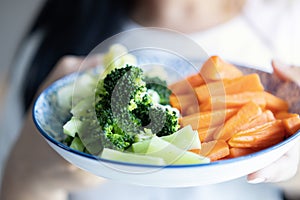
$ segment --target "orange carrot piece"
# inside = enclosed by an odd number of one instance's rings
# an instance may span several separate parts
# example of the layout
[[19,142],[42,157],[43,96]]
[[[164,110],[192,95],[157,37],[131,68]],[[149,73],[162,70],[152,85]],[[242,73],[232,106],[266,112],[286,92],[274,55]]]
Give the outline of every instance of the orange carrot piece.
[[178,99],[176,95],[172,94],[171,94],[169,98],[170,102],[170,105],[173,107],[179,109],[177,110],[181,110],[181,107]]
[[288,137],[292,135],[297,132],[300,128],[300,120],[299,116],[295,116],[297,117],[293,117],[287,118],[282,120],[283,124],[284,127],[287,133],[287,137]]
[[189,149],[191,150],[187,150],[194,153],[199,154],[201,153],[201,149]]
[[216,96],[240,93],[243,92],[257,92],[265,90],[259,78],[258,74],[250,74],[235,79],[229,80],[224,80],[209,83],[195,88],[195,91],[199,100],[201,103],[211,97]]
[[217,109],[221,109],[232,108],[241,107],[251,101],[257,104],[261,107],[263,108],[266,106],[266,102],[265,97],[264,97],[262,92],[243,92],[241,93],[233,94],[222,96],[213,96],[209,98],[204,102],[200,104],[200,110],[203,111],[213,110]]
[[197,73],[198,74],[191,75],[186,78],[186,79],[192,87],[197,87],[203,85],[205,82],[201,75]]
[[233,94],[241,92],[246,92],[246,91],[250,92],[263,91],[264,89],[264,88],[261,82],[259,75],[254,73],[255,74],[251,74],[247,75],[234,79],[226,84],[226,94]]
[[210,81],[214,81],[224,79],[231,79],[239,77],[241,77],[243,74],[238,68],[231,64],[223,60],[218,56],[211,56],[203,65],[200,71],[201,75],[203,76],[205,80]]
[[211,161],[215,161],[225,157],[228,155],[229,155],[229,147],[227,143],[225,141],[221,140],[213,140],[215,141],[206,142],[202,143],[200,154],[201,155],[207,157],[209,157]]
[[219,125],[223,123],[229,118],[234,115],[237,111],[237,109],[228,109],[224,110],[221,110],[196,113],[194,114],[182,117],[180,121],[181,125],[184,126],[191,125],[194,130],[201,128],[213,127]]
[[194,89],[199,101],[200,102],[202,103],[203,102],[209,98],[213,96],[225,96],[226,93],[225,89],[225,85],[227,81],[226,81],[220,80],[222,81],[218,81],[205,84],[198,87],[195,87]]
[[201,142],[208,142],[213,140],[213,136],[214,132],[220,127],[209,127],[205,128],[201,128],[197,130],[199,138]]
[[231,148],[229,149],[230,153],[228,157],[229,158],[235,158],[251,154],[252,153],[257,152],[253,149],[249,148]]
[[[187,94],[177,95],[172,94],[171,96],[170,94],[170,105],[173,107],[177,108],[181,113],[185,113],[185,112],[190,106],[195,105],[197,107],[200,107],[199,106],[197,98],[194,94]],[[199,108],[198,108],[198,112],[199,110]]]
[[273,113],[269,110],[264,111],[262,114],[261,114],[257,116],[252,120],[248,123],[247,123],[242,126],[241,125],[240,131],[246,130],[251,128],[255,128],[254,127],[262,125],[269,122],[274,121],[276,120]]
[[261,149],[269,147],[276,144],[280,142],[284,139],[285,133],[284,127],[283,126],[281,120],[275,120],[277,121],[272,121],[262,125],[249,129],[236,133],[228,142],[228,143],[231,147],[244,148],[254,148]]
[[174,94],[179,95],[184,94],[193,93],[193,89],[194,87],[198,87],[204,84],[205,82],[199,73],[191,75],[184,79],[174,83],[168,86],[168,87]]
[[215,133],[214,138],[215,139],[221,139],[226,141],[230,139],[233,135],[241,130],[241,128],[247,124],[260,114],[262,114],[262,109],[256,104],[252,102],[250,102],[245,105],[232,117],[227,121],[220,131]]
[[299,117],[299,114],[293,113],[289,113],[285,111],[280,111],[282,112],[275,113],[275,118],[278,119],[285,119],[293,117]]
[[200,105],[198,104],[192,104],[186,108],[182,114],[181,112],[182,116],[184,116],[191,115],[197,113],[198,113],[202,110],[200,110]]
[[288,111],[288,103],[282,99],[270,93],[264,91],[263,93],[267,103],[266,108],[272,111],[272,112],[287,111]]
[[186,79],[185,79],[178,81],[170,85],[168,85],[168,87],[172,92],[173,94],[178,95],[193,93],[193,88],[190,84]]

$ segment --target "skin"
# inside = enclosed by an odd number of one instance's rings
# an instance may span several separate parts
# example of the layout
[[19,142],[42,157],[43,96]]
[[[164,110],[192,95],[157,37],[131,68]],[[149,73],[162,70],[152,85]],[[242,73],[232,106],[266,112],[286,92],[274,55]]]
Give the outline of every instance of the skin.
[[[103,179],[90,174],[71,165],[61,157],[49,146],[36,129],[31,116],[31,111],[26,116],[20,135],[11,153],[5,169],[1,194],[1,199],[10,200],[16,200],[20,199],[25,200],[35,199],[52,200],[66,200],[68,192],[93,186],[101,183]],[[50,84],[56,80],[70,73],[96,66],[103,59],[100,57],[92,57],[85,61],[84,66],[81,65],[83,58],[71,56],[66,56],[61,59],[40,88],[38,94]]]
[[[208,3],[204,0],[189,0],[185,1],[177,0],[167,0],[163,1],[157,0],[143,0],[137,5],[138,9],[132,14],[132,18],[137,22],[145,26],[156,26],[174,29],[181,32],[188,33],[192,33],[196,31],[201,31],[223,23],[238,15],[241,11],[246,2],[245,0],[212,0]],[[266,168],[248,175],[247,179],[249,183],[272,182],[278,182],[290,179],[296,173],[298,166],[299,150],[298,146],[294,147],[281,158],[277,161]],[[300,76],[300,69],[294,67],[285,65],[279,62],[274,62],[273,60],[272,64],[276,75],[285,80],[291,80],[300,85],[299,79],[296,78]],[[290,170],[284,170],[288,165]]]
[[[28,113],[24,121],[24,125],[17,141],[13,148],[6,165],[2,186],[1,199],[10,200],[48,199],[67,200],[67,192],[93,186],[101,183],[104,180],[72,166],[49,147],[37,131],[33,123],[30,112]],[[181,32],[190,33],[196,31],[201,31],[225,22],[237,15],[242,8],[245,0],[211,0],[209,5],[205,0],[189,0],[185,1],[177,0],[140,0],[132,14],[132,18],[143,26],[155,26],[174,29]],[[294,147],[280,159],[264,169],[248,175],[248,181],[252,183],[265,182],[276,182],[286,180],[292,177],[296,172],[298,165],[298,148]],[[71,56],[68,56],[61,59],[57,64],[49,76],[41,86],[38,93],[54,81],[70,73],[87,68],[93,67],[102,62],[100,57],[92,57],[87,60],[82,68],[80,68],[83,58]],[[287,79],[295,80],[288,74],[280,74]],[[274,65],[280,72],[281,66]],[[284,72],[289,70],[283,69]],[[288,165],[289,170],[286,169]]]
[[144,26],[151,26],[162,27],[171,29],[176,30],[180,32],[187,33],[191,33],[197,31],[201,31],[215,26],[223,23],[231,19],[240,13],[246,0],[210,0],[209,3],[205,0],[184,0],[186,1],[178,0],[142,0],[137,2],[136,8],[133,12],[131,17],[138,23]]

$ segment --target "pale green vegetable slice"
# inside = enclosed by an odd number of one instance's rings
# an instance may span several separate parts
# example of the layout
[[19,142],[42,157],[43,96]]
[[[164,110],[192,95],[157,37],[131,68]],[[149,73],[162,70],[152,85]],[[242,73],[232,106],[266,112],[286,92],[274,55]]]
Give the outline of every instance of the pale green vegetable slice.
[[71,120],[70,120],[63,126],[63,130],[64,134],[66,134],[70,136],[75,137],[76,133],[78,133],[78,131],[82,125],[82,122],[78,119],[74,117],[72,117]]
[[77,137],[75,137],[72,142],[70,146],[70,148],[83,152],[84,150],[84,146],[80,139]]
[[58,98],[58,103],[61,108],[66,108],[71,109],[72,105],[76,105],[79,101],[85,97],[94,95],[94,92],[97,81],[96,77],[89,73],[84,74],[77,77],[74,83],[66,85],[59,89],[57,93]]
[[176,132],[170,135],[161,137],[164,140],[174,145],[179,148],[184,150],[197,149],[201,149],[201,143],[197,131],[194,131],[190,125],[189,125],[182,128]]
[[124,152],[119,151],[107,148],[104,148],[101,155],[101,158],[117,161],[131,163],[141,164],[160,165],[164,165],[166,164],[164,160],[162,158],[144,155],[132,153]]
[[146,153],[146,152],[148,148],[150,143],[150,138],[149,140],[145,140],[140,142],[133,143],[131,146],[131,150],[135,153]]
[[[201,149],[201,144],[197,131],[194,131],[191,126],[187,126],[170,135],[161,137],[160,138],[174,145],[179,148],[184,150],[197,149]],[[150,143],[150,140],[146,140],[132,144],[132,148],[133,152],[138,153],[146,153],[147,150]]]
[[146,155],[162,158],[163,158],[168,165],[177,164],[194,164],[209,163],[210,159],[188,151],[184,150],[183,150],[168,142],[156,136],[154,136],[150,141],[149,145],[147,149]]

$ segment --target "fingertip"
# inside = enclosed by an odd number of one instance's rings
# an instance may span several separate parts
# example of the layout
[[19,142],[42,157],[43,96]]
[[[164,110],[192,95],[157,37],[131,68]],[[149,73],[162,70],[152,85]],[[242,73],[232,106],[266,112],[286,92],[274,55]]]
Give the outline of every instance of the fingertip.
[[257,177],[253,178],[249,178],[251,179],[247,178],[247,182],[251,184],[255,184],[262,183],[266,181],[266,179],[262,177]]
[[279,77],[281,79],[287,81],[291,79],[286,75],[284,71],[290,67],[291,66],[286,65],[280,61],[278,60],[272,60],[272,62],[271,62],[273,70],[275,75]]
[[258,171],[254,172],[250,174],[247,175],[247,182],[251,184],[256,184],[266,182],[266,178],[264,177],[259,173],[261,171]]

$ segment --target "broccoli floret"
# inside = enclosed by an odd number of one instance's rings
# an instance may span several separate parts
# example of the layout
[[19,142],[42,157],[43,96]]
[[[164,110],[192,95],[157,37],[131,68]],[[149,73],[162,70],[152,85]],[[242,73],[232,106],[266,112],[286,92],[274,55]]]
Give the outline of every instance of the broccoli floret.
[[[139,111],[148,113],[148,107],[150,107],[152,103],[150,97],[146,92],[146,85],[143,80],[143,73],[141,69],[136,67],[127,66],[125,67],[126,71],[119,79],[114,86],[114,88],[111,92],[111,109],[113,117],[116,121],[120,128],[126,132],[133,135],[139,131],[139,127],[142,126],[142,118],[141,118],[133,113],[137,110],[141,110]],[[111,80],[115,80],[110,76],[107,77]],[[115,71],[117,73],[119,69]],[[113,73],[109,75],[115,75]],[[106,77],[104,81],[106,83]]]
[[159,136],[159,137],[169,135],[177,131],[180,127],[180,126],[178,122],[178,117],[176,112],[167,108],[165,108],[165,122],[164,126],[161,131],[156,135]]
[[[134,88],[145,87],[145,83],[143,80],[143,72],[140,68],[126,65],[126,67],[113,70],[112,72],[105,77],[103,87],[111,96],[116,87]],[[130,92],[134,92],[132,89],[131,91],[127,91]]]
[[145,78],[141,69],[133,66],[125,66],[127,67],[115,69],[102,80],[100,80],[96,89],[96,103],[95,107],[98,120],[105,136],[114,146],[117,150],[124,150],[131,146],[131,143],[149,138],[156,132],[158,136],[169,135],[178,130],[178,117],[166,109],[161,108],[154,104],[151,95],[147,92],[148,88],[146,86]]
[[149,112],[147,110],[152,104],[150,97],[146,92],[147,91],[146,84],[143,80],[143,73],[141,69],[133,66],[126,66],[126,67],[113,70],[113,71],[104,78],[98,85],[96,93],[96,113],[97,117],[106,137],[113,143],[117,149],[123,150],[130,146],[134,141],[134,135],[138,133],[142,124],[141,118],[136,115],[136,111],[145,115]]
[[121,129],[118,125],[117,123],[108,123],[102,128],[104,128],[104,132],[106,136],[117,149],[125,149],[131,145],[134,141],[134,137],[133,136],[128,134]]
[[171,91],[172,90],[168,89],[166,81],[161,79],[157,77],[147,77],[146,75],[145,80],[147,89],[149,90],[149,89],[154,91],[158,94],[160,98],[159,99],[159,103],[163,105],[168,105],[170,102],[169,98],[171,94]]
[[147,126],[147,128],[152,130],[153,133],[160,137],[163,136],[169,135],[177,131],[179,128],[180,127],[178,123],[178,117],[176,112],[164,106],[158,105],[157,104],[154,108],[153,106],[150,112],[151,123]]

